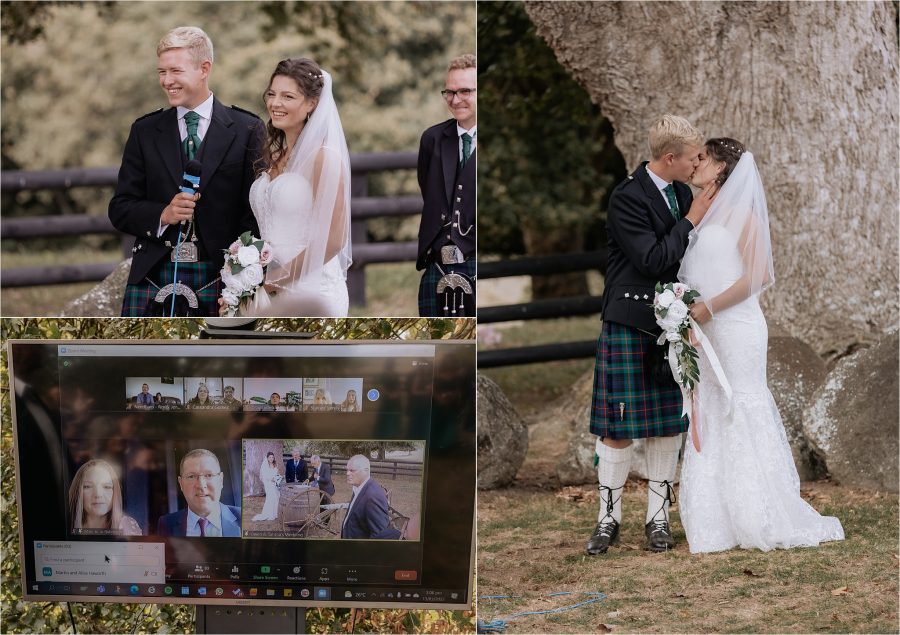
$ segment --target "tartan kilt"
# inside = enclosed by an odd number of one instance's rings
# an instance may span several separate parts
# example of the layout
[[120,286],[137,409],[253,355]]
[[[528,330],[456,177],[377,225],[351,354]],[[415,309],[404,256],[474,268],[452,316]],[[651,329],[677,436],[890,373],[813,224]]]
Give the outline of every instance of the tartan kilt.
[[656,347],[656,337],[631,327],[611,322],[604,322],[597,348],[590,425],[590,432],[602,438],[627,439],[667,436],[687,431],[689,418],[681,416],[682,400],[680,389],[670,373],[660,380],[654,379],[650,361],[647,357],[650,347]]
[[[448,264],[439,266],[444,270],[444,274],[439,270],[437,263],[429,261],[423,273],[420,283],[418,294],[418,304],[421,317],[475,317],[475,297],[477,293],[475,282],[476,267],[474,257],[463,263]],[[473,292],[470,303],[469,296],[465,296],[465,314],[458,312],[454,315],[444,312],[444,306],[443,299],[438,297],[435,286],[443,275],[450,272],[464,274],[472,284]]]
[[[198,301],[198,306],[195,310],[188,307],[184,296],[179,295],[176,300],[175,315],[179,317],[191,316],[202,317],[217,317],[219,313],[218,299],[221,294],[222,285],[218,267],[210,262],[181,263],[177,270],[178,281],[194,291]],[[126,285],[121,316],[126,317],[169,316],[172,296],[167,296],[161,307],[154,299],[160,288],[172,283],[176,264],[166,259],[140,282]]]

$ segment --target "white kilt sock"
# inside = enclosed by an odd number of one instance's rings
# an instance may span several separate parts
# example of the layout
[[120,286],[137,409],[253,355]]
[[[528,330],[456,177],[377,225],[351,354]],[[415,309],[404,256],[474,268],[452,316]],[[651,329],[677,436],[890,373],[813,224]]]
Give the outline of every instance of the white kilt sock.
[[621,449],[613,448],[603,444],[598,436],[595,448],[599,459],[597,468],[598,474],[600,501],[600,509],[598,515],[598,522],[608,521],[610,516],[620,524],[622,520],[622,508],[621,499],[624,486],[628,476],[633,449],[633,444]]
[[648,483],[648,503],[645,524],[653,520],[668,522],[669,518],[668,514],[670,502],[669,491],[674,498],[673,488],[682,437],[678,434],[670,437],[651,437],[646,439],[646,452]]

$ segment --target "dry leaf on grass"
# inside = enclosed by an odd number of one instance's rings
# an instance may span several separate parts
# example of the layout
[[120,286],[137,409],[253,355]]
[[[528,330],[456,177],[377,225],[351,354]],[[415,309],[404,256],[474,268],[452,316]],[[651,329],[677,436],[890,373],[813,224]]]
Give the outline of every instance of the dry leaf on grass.
[[752,570],[748,569],[744,569],[743,572],[746,575],[750,577],[761,577],[761,575],[759,574],[754,573]]
[[831,594],[835,596],[845,595],[849,594],[849,589],[847,586],[843,586],[838,588],[831,591]]
[[556,497],[576,502],[580,501],[584,499],[584,492],[580,487],[572,486],[565,486],[555,494]]
[[611,618],[617,618],[621,615],[621,611],[619,610],[614,610],[616,611],[608,612],[607,616]]
[[602,623],[600,623],[597,628],[596,631],[598,633],[611,633],[612,631],[612,627]]

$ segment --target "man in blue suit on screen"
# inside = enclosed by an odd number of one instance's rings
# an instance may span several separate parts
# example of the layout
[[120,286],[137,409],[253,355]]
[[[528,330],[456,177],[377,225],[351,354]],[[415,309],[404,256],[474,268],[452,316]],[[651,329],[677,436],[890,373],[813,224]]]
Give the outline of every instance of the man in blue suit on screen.
[[217,455],[205,449],[196,449],[185,454],[181,461],[178,481],[189,508],[159,517],[157,532],[159,536],[200,537],[241,537],[241,512],[240,508],[219,503],[224,479]]
[[380,484],[370,477],[370,463],[368,458],[362,455],[355,455],[347,462],[347,481],[351,485],[353,493],[345,519],[342,525],[341,537],[351,539],[400,539],[400,532],[389,526],[388,501],[384,490]]

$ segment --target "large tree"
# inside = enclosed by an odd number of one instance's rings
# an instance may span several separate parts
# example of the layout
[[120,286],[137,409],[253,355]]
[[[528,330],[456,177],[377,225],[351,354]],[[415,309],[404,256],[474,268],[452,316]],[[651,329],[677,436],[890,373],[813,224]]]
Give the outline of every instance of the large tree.
[[525,8],[541,35],[614,126],[616,144],[632,169],[646,156],[646,130],[655,117],[668,111],[686,116],[710,136],[732,136],[746,143],[757,159],[767,192],[777,283],[763,298],[768,313],[827,357],[841,355],[856,344],[897,323],[898,59],[897,6],[888,2],[812,3],[752,2],[528,2]]

